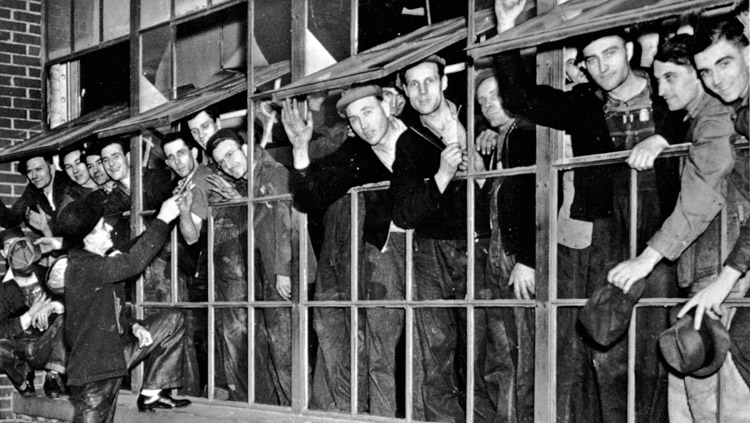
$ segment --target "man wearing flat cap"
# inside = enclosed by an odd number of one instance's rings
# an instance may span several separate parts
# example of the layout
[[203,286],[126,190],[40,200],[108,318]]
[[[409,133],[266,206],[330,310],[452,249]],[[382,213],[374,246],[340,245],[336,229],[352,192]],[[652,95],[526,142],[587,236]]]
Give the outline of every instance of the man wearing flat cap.
[[2,255],[7,260],[8,270],[0,285],[0,369],[7,374],[16,389],[24,396],[35,394],[33,369],[46,369],[44,388],[45,394],[52,397],[65,393],[65,386],[61,375],[65,373],[67,358],[63,340],[63,319],[59,317],[53,321],[49,319],[51,314],[62,314],[64,310],[61,300],[48,297],[42,286],[45,279],[45,269],[36,263],[42,255],[38,247],[34,246],[31,240],[25,237],[20,227],[12,227],[0,233],[0,240],[3,246]]
[[[183,338],[185,334],[185,321],[182,312],[174,310],[160,312],[140,321],[125,318],[121,312],[122,304],[115,292],[115,286],[126,279],[140,274],[159,251],[169,236],[171,223],[179,213],[176,196],[164,201],[154,221],[127,252],[110,252],[113,245],[111,237],[112,227],[103,219],[103,205],[83,200],[71,203],[62,209],[59,216],[60,234],[70,247],[64,281],[66,313],[65,328],[65,340],[69,349],[68,382],[75,407],[75,422],[113,422],[116,401],[122,379],[139,362],[145,360],[144,381],[137,403],[139,411],[150,411],[188,406],[191,401],[172,398],[166,390],[181,387],[183,380]],[[59,240],[55,247],[61,247]]]
[[[282,121],[293,148],[294,168],[291,174],[290,183],[295,202],[307,213],[323,212],[354,186],[391,180],[397,142],[417,135],[391,114],[391,102],[385,100],[381,88],[373,84],[355,85],[344,91],[336,105],[339,115],[347,119],[355,137],[347,139],[335,152],[321,159],[312,161],[309,154],[313,127],[312,114],[303,117],[296,100],[286,100],[282,114]],[[364,194],[363,220],[364,262],[360,290],[367,300],[389,300],[404,299],[404,265],[405,231],[393,224],[391,217],[392,199],[388,191],[374,191]],[[370,414],[395,417],[397,403],[395,378],[396,348],[404,323],[403,310],[374,308],[366,311],[367,336],[365,342],[368,357],[360,360],[359,381],[355,382],[361,403],[356,408],[362,412],[369,398]],[[330,391],[329,404],[317,404],[327,409],[349,412],[350,405],[349,331],[340,329],[349,326],[348,312],[344,309],[316,308],[313,320],[320,344],[320,353],[316,369],[316,380],[323,371]],[[349,259],[343,267],[336,264],[321,259],[316,278],[316,300],[337,300],[349,298]],[[324,250],[332,249],[325,244],[341,242],[332,224],[325,227]],[[313,396],[321,399],[326,396],[317,391]],[[366,385],[362,380],[369,380],[369,396]]]

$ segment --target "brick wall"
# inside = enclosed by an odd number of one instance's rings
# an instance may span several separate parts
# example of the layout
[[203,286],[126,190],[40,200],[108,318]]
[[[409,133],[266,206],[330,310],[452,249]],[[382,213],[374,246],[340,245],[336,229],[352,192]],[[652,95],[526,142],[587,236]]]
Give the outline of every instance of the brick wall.
[[[42,122],[41,101],[42,72],[41,65],[41,0],[0,0],[0,148],[20,142],[39,131]],[[26,184],[26,178],[17,173],[15,163],[0,163],[0,196],[5,204],[11,204],[23,190]]]
[[[41,18],[41,2],[37,0],[0,0],[0,148],[20,142],[39,130],[42,121],[41,104]],[[0,163],[0,196],[5,204],[12,204],[26,186],[26,178],[16,173],[16,163]],[[11,410],[11,396],[14,389],[4,374],[0,378],[0,421],[21,421]]]

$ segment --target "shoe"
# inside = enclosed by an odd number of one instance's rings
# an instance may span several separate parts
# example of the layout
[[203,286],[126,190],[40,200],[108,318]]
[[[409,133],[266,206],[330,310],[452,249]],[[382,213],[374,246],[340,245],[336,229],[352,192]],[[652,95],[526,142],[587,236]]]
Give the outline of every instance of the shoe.
[[44,381],[43,390],[46,396],[52,398],[56,398],[62,395],[66,395],[66,385],[63,379],[64,376],[57,373],[50,372],[46,372]]
[[191,401],[186,399],[175,399],[163,391],[158,394],[156,401],[150,402],[146,402],[152,398],[140,394],[137,400],[137,407],[139,412],[152,412],[158,409],[168,409],[185,407],[191,404]]
[[23,383],[19,388],[19,386],[15,386],[20,395],[24,397],[29,397],[35,395],[35,390],[34,383],[35,373],[31,370],[27,375]]

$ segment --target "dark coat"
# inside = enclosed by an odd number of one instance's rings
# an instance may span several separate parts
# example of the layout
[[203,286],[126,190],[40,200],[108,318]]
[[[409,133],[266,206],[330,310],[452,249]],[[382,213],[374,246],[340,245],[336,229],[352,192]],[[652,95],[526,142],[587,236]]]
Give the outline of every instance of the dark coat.
[[[66,316],[65,325],[65,343],[70,355],[67,368],[69,385],[80,386],[88,383],[127,375],[123,343],[120,330],[121,324],[118,319],[118,300],[115,295],[114,284],[141,273],[163,246],[170,233],[170,226],[157,218],[142,235],[128,252],[112,256],[101,256],[79,248],[71,249],[68,254],[69,263],[64,275]],[[123,333],[131,331],[131,327],[122,327]]]
[[29,208],[43,212],[51,217],[49,224],[53,234],[56,233],[55,226],[57,213],[63,206],[72,201],[78,200],[83,198],[83,189],[73,182],[72,183],[64,172],[57,171],[54,176],[52,188],[52,194],[55,210],[52,210],[48,200],[43,191],[37,188],[32,184],[28,184],[21,196],[10,208],[4,205],[0,204],[0,226],[7,228],[20,225],[25,219],[26,212]]

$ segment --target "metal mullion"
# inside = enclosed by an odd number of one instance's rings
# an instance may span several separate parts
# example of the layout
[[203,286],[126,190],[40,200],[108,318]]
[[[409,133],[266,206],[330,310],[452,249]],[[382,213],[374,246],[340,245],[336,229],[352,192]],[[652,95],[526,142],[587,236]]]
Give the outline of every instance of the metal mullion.
[[354,56],[358,53],[359,37],[359,0],[350,0],[350,56]]
[[171,245],[170,264],[170,269],[171,273],[170,282],[172,296],[170,303],[173,304],[180,300],[179,295],[178,283],[179,279],[178,270],[178,235],[179,225],[175,225],[171,232],[170,241]]
[[214,245],[215,237],[214,226],[213,207],[209,206],[209,212],[207,222],[207,237],[208,270],[207,268],[208,288],[207,327],[208,345],[208,394],[207,394],[209,401],[213,399],[215,395],[215,350],[216,346],[215,337],[216,332],[215,327],[215,311],[214,307],[215,299],[215,268],[214,258],[215,260]]
[[300,214],[299,226],[299,289],[292,289],[292,322],[291,326],[292,352],[292,412],[298,414],[307,409],[308,387],[308,373],[307,369],[308,357],[308,334],[307,330],[308,324],[308,309],[305,304],[308,294],[307,290],[308,278],[308,249],[307,214]]
[[413,284],[413,229],[406,230],[405,263],[405,297],[407,305],[405,311],[405,341],[406,367],[405,371],[406,375],[405,392],[405,416],[406,422],[412,422],[413,406],[413,395],[414,347],[413,343],[414,335],[414,311],[412,307],[408,305],[412,300],[413,294],[412,290]]
[[[627,419],[628,423],[635,423],[635,400],[636,395],[635,376],[636,332],[637,308],[633,308],[632,315],[628,336],[628,364],[627,375],[628,379],[627,406]],[[629,223],[629,248],[630,258],[636,257],[637,253],[637,230],[638,222],[637,218],[638,202],[638,172],[634,169],[630,169],[630,180]]]
[[[474,91],[474,66],[472,62],[467,70],[467,85],[467,125],[468,177],[466,182],[467,186],[467,224],[466,237],[467,241],[466,298],[467,304],[465,309],[466,323],[466,352],[467,356],[466,371],[466,417],[467,423],[473,423],[475,377],[474,373],[475,359],[475,309],[472,302],[475,298],[475,244],[476,240],[475,203],[475,178],[472,174],[474,170],[474,121],[473,117],[475,112]],[[469,22],[473,22],[473,11],[469,11]],[[485,184],[491,182],[485,179]]]
[[[247,304],[246,309],[248,326],[247,331],[248,371],[247,375],[248,397],[248,404],[255,404],[255,381],[256,375],[255,348],[255,324],[256,320],[254,303],[255,299],[255,283],[256,279],[255,262],[255,231],[254,222],[255,212],[254,193],[255,179],[253,165],[255,161],[254,101],[248,96],[246,100],[247,114],[246,128],[248,139],[246,159],[248,200],[246,200],[248,233],[247,258],[248,267],[247,276]],[[248,93],[252,93],[255,88],[253,60],[252,48],[248,52],[246,59]],[[250,0],[247,5],[247,40],[253,39],[254,23],[254,1]]]
[[358,372],[358,331],[359,317],[356,302],[359,298],[358,290],[359,262],[359,253],[358,249],[359,241],[358,237],[359,219],[358,211],[359,207],[359,195],[357,190],[353,190],[350,195],[351,221],[350,252],[351,256],[350,269],[351,276],[350,287],[350,379],[350,398],[351,416],[357,415],[359,377]]

